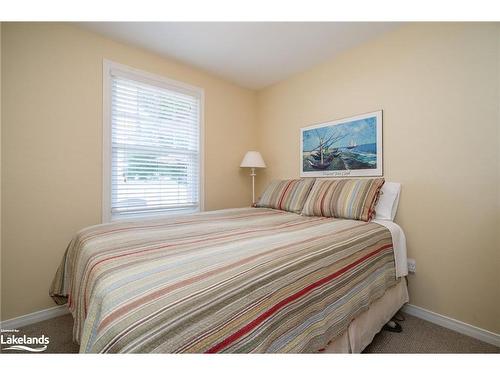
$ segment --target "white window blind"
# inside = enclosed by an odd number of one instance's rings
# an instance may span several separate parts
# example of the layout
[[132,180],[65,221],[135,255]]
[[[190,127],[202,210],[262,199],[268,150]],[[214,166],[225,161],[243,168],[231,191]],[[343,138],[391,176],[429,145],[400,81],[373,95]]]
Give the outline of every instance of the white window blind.
[[110,111],[111,133],[111,218],[178,211],[195,211],[200,208],[200,97],[196,93],[190,94],[185,91],[154,84],[110,70],[110,88],[111,100]]

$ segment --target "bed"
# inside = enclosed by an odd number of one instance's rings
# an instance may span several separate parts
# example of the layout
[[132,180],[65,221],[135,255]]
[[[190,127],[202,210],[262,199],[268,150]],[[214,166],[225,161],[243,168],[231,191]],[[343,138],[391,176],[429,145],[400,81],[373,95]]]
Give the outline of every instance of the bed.
[[67,304],[74,318],[73,336],[82,353],[264,353],[361,352],[374,335],[408,299],[405,279],[406,251],[399,251],[402,233],[396,224],[320,217],[309,217],[269,208],[237,208],[159,219],[108,223],[87,228],[76,234],[68,246],[50,289],[50,296],[59,304]]

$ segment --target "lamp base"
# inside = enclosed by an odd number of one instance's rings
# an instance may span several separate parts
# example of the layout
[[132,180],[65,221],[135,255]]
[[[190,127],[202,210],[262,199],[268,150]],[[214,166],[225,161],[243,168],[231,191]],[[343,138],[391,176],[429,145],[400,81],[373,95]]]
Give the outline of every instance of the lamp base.
[[254,207],[256,203],[255,200],[255,178],[256,174],[255,172],[255,168],[251,168],[251,174],[250,174],[252,178],[252,207]]

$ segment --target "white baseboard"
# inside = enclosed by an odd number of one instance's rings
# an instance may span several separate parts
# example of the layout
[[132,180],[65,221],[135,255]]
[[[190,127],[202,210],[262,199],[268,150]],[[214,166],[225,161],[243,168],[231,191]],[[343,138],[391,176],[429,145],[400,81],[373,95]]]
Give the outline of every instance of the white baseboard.
[[458,320],[445,316],[411,304],[408,304],[403,307],[402,311],[408,314],[460,333],[490,344],[500,347],[500,334],[494,333]]
[[0,329],[15,329],[29,325],[35,323],[67,314],[70,313],[66,304],[61,306],[57,306],[35,312],[14,318],[0,322]]

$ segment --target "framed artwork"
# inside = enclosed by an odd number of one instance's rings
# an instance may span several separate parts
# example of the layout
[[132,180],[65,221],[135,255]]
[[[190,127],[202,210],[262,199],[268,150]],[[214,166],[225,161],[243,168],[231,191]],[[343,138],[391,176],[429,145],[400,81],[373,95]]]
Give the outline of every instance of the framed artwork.
[[300,177],[337,177],[382,176],[383,161],[382,152],[382,110],[378,111],[310,126],[301,128],[300,151],[301,158],[300,163]]

